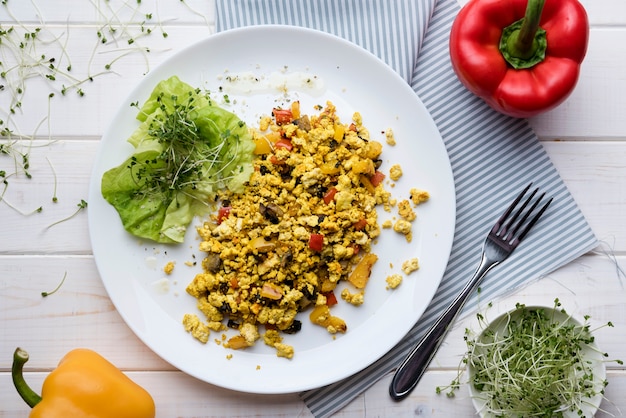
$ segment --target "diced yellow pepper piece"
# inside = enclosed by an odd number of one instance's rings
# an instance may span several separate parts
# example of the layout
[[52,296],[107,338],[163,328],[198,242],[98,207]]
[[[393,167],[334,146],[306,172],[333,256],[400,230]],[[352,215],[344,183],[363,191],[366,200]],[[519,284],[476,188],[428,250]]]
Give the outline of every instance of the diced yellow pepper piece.
[[348,281],[353,284],[356,288],[361,289],[365,288],[371,274],[371,270],[373,266],[376,262],[378,258],[374,253],[368,253],[361,259],[357,265],[348,278]]
[[338,142],[342,141],[345,133],[345,126],[340,124],[336,125],[334,125],[334,137],[333,135],[334,140],[338,141]]
[[294,101],[291,105],[291,110],[293,119],[299,119],[301,115],[300,108],[300,102],[298,101]]

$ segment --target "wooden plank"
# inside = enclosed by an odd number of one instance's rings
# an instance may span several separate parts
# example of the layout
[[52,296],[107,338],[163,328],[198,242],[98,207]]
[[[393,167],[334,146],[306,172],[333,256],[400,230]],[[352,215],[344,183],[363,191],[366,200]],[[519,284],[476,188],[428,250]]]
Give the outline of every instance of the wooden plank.
[[[99,139],[111,122],[117,111],[127,109],[135,115],[136,110],[129,105],[140,98],[128,99],[129,94],[145,75],[181,48],[210,35],[212,31],[208,27],[191,25],[187,26],[177,26],[167,30],[167,39],[156,32],[137,40],[130,46],[124,37],[119,42],[99,43],[95,36],[96,28],[86,26],[72,27],[70,32],[63,26],[52,27],[41,38],[59,38],[56,42],[37,42],[33,48],[17,50],[15,59],[8,53],[3,56],[4,68],[18,67],[21,71],[7,71],[0,103],[0,117],[3,121],[3,128],[8,128],[17,136],[49,138],[68,137]],[[56,70],[52,72],[47,69],[52,58]],[[15,93],[19,87],[23,90],[23,94]],[[14,42],[22,41],[18,34]],[[45,60],[41,63],[40,56],[45,56]],[[19,108],[14,102],[19,101]]]
[[[624,27],[596,27],[591,30],[587,56],[582,64],[579,82],[569,98],[557,108],[529,121],[539,136],[545,138],[590,140],[588,139],[604,139],[621,140],[626,134],[626,121],[622,110],[626,104],[626,98],[623,93],[626,89],[626,79],[623,75],[624,59],[626,55],[626,31]],[[623,9],[626,3],[621,1]],[[607,7],[605,11],[613,10]]]
[[44,24],[116,25],[121,22],[132,23],[138,25],[143,24],[146,28],[150,28],[154,25],[162,25],[166,26],[175,24],[182,25],[194,24],[201,25],[213,25],[215,21],[215,4],[214,0],[161,1],[157,0],[84,0],[78,8],[75,0],[60,0],[53,2],[42,0],[23,2],[9,2],[3,6],[0,20],[13,20],[22,24]]
[[626,244],[626,229],[623,216],[626,193],[626,166],[624,162],[626,155],[626,144],[622,141],[548,141],[543,143],[550,157],[598,239],[605,241],[609,247],[618,252],[624,251]]
[[[98,273],[92,257],[66,256],[59,257],[51,256],[1,256],[0,261],[0,318],[5,327],[0,345],[2,356],[0,360],[0,370],[9,368],[10,354],[18,345],[31,352],[30,368],[49,369],[71,348],[86,347],[98,351],[122,368],[136,368],[140,370],[172,370],[171,366],[164,362],[143,344],[126,325],[109,298]],[[41,296],[41,291],[52,291],[61,281],[65,274],[67,278],[58,292],[45,298]]]
[[[268,418],[312,417],[313,416],[295,394],[283,395],[257,395],[240,393],[226,390],[200,382],[179,372],[128,372],[129,377],[149,391],[155,400],[158,418],[208,416],[226,416]],[[374,385],[368,392],[355,398],[349,405],[333,416],[337,418],[363,418],[387,416],[410,416],[436,418],[469,417],[476,415],[467,393],[467,386],[462,386],[453,399],[443,395],[434,395],[434,388],[448,384],[457,374],[454,370],[427,372],[420,384],[410,396],[401,402],[393,402],[387,393],[391,375],[387,376]],[[622,395],[626,390],[626,372],[616,371],[609,374],[610,383],[606,389],[606,398],[600,406],[607,412],[596,413],[596,418],[621,416],[621,411],[626,410],[626,401]],[[29,409],[14,391],[9,372],[0,372],[0,403],[2,407],[0,417],[26,416]],[[35,390],[39,390],[48,372],[33,372],[26,375],[26,379]]]
[[[138,2],[131,0],[112,0],[108,1],[98,0],[85,1],[83,7],[77,8],[74,0],[59,0],[52,2],[42,0],[25,2],[9,2],[8,7],[11,15],[22,22],[75,22],[81,24],[127,18],[140,22],[145,19],[145,14],[152,13],[152,20],[178,24],[196,23],[197,24],[215,24],[215,0],[200,0],[170,1],[144,0],[137,6]],[[602,26],[623,25],[626,21],[626,4],[621,0],[580,0],[586,10],[591,26]],[[460,0],[459,4],[465,4],[468,0]]]

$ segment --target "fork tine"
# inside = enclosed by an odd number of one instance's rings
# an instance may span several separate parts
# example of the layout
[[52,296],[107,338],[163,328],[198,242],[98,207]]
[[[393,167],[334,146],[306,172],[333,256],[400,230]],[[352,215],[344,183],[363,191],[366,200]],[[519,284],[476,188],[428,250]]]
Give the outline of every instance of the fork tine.
[[[532,184],[531,182],[516,198],[512,203],[506,210],[494,225],[491,231],[492,234],[500,235],[499,233],[505,220],[506,220],[517,205],[521,200],[526,192],[528,191]],[[505,229],[504,233],[506,231],[506,227]]]
[[[514,236],[533,210],[534,210],[536,204],[528,211],[525,214],[513,228],[514,229],[510,229],[517,219],[524,211],[539,189],[537,187],[524,202],[507,224],[502,234],[502,235],[507,242]],[[526,190],[530,187],[530,183],[529,185]]]
[[[531,187],[533,183],[529,183],[524,189],[516,198],[494,225],[492,229],[491,233],[499,238],[513,247],[517,246],[538,220],[552,202],[552,198],[546,203],[541,208],[519,233],[518,233],[538,206],[545,196],[545,192],[536,199],[529,209],[526,208],[534,198],[540,188],[535,188],[529,196],[524,201],[520,207],[516,210],[517,205],[521,202],[525,195]],[[508,218],[513,213],[512,218]]]
[[[534,225],[539,219],[551,203],[554,198],[550,198],[530,221],[522,231],[517,238],[514,239],[513,245],[517,245],[521,241],[523,240],[526,235]],[[538,205],[541,200],[545,195],[545,193],[540,196],[540,198],[534,203],[533,208],[529,213]]]

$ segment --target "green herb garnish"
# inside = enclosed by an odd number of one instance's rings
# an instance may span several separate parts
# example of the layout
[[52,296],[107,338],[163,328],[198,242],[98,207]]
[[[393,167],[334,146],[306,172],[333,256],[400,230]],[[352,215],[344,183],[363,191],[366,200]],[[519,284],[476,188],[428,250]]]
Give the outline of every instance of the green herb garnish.
[[[584,405],[589,403],[593,397],[603,396],[605,387],[608,383],[603,377],[596,374],[596,365],[608,354],[599,352],[593,344],[594,338],[590,329],[589,316],[585,316],[585,322],[581,324],[571,318],[556,299],[553,310],[549,309],[528,307],[518,303],[515,310],[493,321],[477,338],[472,338],[471,330],[466,330],[465,339],[468,350],[462,361],[472,372],[469,384],[473,386],[477,398],[484,402],[484,412],[489,416],[524,417],[563,417],[567,411],[579,416],[584,416]],[[460,375],[447,387],[449,397],[460,387]],[[477,318],[481,324],[485,324],[485,317],[479,313]],[[438,394],[447,388],[437,388]]]
[[[121,165],[106,172],[103,176],[101,185],[103,197],[117,209],[126,230],[137,236],[165,243],[182,242],[188,225],[195,216],[205,214],[210,210],[210,204],[220,189],[226,188],[235,193],[241,193],[252,172],[254,143],[246,125],[235,115],[215,105],[207,93],[191,87],[174,76],[159,83],[140,110],[136,118],[142,122],[128,140],[135,148],[134,153]],[[130,106],[139,107],[134,101]]]

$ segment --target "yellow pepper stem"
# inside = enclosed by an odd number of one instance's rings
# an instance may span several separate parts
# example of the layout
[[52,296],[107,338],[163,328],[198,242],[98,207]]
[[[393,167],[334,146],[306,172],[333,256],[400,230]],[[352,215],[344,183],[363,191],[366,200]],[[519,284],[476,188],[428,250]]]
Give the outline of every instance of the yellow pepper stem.
[[12,368],[12,377],[14,385],[18,393],[22,398],[31,408],[38,404],[42,400],[41,396],[32,390],[25,380],[23,374],[23,365],[29,360],[29,356],[28,352],[18,347],[14,352]]

